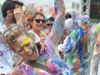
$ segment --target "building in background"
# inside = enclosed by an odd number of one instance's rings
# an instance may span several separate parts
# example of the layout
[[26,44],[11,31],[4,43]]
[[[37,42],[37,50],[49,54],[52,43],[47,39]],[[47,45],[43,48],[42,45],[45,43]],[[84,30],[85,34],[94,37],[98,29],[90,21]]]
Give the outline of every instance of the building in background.
[[90,5],[90,14],[91,22],[94,23],[99,23],[100,21],[100,0],[91,0]]

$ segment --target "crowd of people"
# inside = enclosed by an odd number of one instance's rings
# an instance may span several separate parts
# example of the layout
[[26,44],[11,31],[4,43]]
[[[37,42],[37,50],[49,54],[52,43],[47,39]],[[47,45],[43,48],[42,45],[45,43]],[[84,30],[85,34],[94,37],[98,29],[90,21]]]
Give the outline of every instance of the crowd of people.
[[39,12],[23,11],[23,2],[21,2],[17,0],[6,0],[3,4],[1,9],[2,13],[2,20],[0,23],[0,75],[97,75],[98,73],[98,69],[100,57],[100,53],[99,49],[100,43],[100,34],[99,32],[100,28],[100,24],[94,25],[91,28],[90,23],[90,17],[87,15],[82,15],[77,11],[73,9],[69,9],[65,11],[65,7],[64,0],[54,0],[54,4],[56,16],[48,15],[48,17],[46,17],[43,13]]

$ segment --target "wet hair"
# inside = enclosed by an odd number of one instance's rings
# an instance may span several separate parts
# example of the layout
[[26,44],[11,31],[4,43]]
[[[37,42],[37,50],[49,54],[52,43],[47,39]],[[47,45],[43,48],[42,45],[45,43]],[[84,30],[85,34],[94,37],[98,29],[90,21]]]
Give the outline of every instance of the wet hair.
[[21,6],[23,6],[23,3],[19,1],[10,0],[6,0],[3,4],[1,8],[3,17],[5,18],[7,15],[7,11],[10,10],[15,9],[15,5],[17,4]]

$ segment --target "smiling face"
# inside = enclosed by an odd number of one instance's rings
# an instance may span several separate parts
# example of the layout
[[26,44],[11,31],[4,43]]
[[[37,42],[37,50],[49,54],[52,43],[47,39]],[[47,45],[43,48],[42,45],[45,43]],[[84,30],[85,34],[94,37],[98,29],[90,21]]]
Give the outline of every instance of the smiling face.
[[38,16],[37,14],[32,23],[32,26],[35,30],[40,31],[43,29],[45,22],[45,20],[43,16],[38,14]]
[[32,37],[26,33],[21,27],[20,29],[20,26],[15,24],[11,24],[5,31],[3,34],[3,36],[6,41],[6,42],[13,51],[17,54],[25,59],[33,61],[38,59],[39,54],[38,53],[38,49],[35,43],[32,38],[34,37],[30,38]]
[[19,55],[25,59],[35,61],[33,60],[37,60],[38,56],[39,56],[37,48],[35,44],[31,38],[24,34],[21,35],[17,38],[15,43],[11,46],[15,47],[13,48],[15,52],[15,53]]
[[51,30],[53,25],[53,21],[50,21],[50,20],[46,22],[47,27],[49,30],[50,32]]

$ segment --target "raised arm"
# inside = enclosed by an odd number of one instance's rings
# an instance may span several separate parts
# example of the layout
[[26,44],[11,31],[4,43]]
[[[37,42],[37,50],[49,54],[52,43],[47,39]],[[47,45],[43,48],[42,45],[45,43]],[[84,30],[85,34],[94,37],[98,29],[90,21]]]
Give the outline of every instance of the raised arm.
[[56,45],[57,46],[60,41],[63,34],[64,28],[65,18],[65,14],[64,1],[62,0],[54,0],[55,7],[56,17],[51,31],[48,37],[47,38],[48,42],[49,40],[51,44],[55,46]]
[[56,17],[51,31],[49,35],[47,37],[45,41],[45,45],[46,45],[48,51],[51,52],[53,58],[54,57],[57,56],[55,57],[59,56],[60,57],[59,53],[57,49],[57,47],[62,37],[64,29],[65,17],[65,11],[64,4],[64,0],[54,0],[55,6]]

